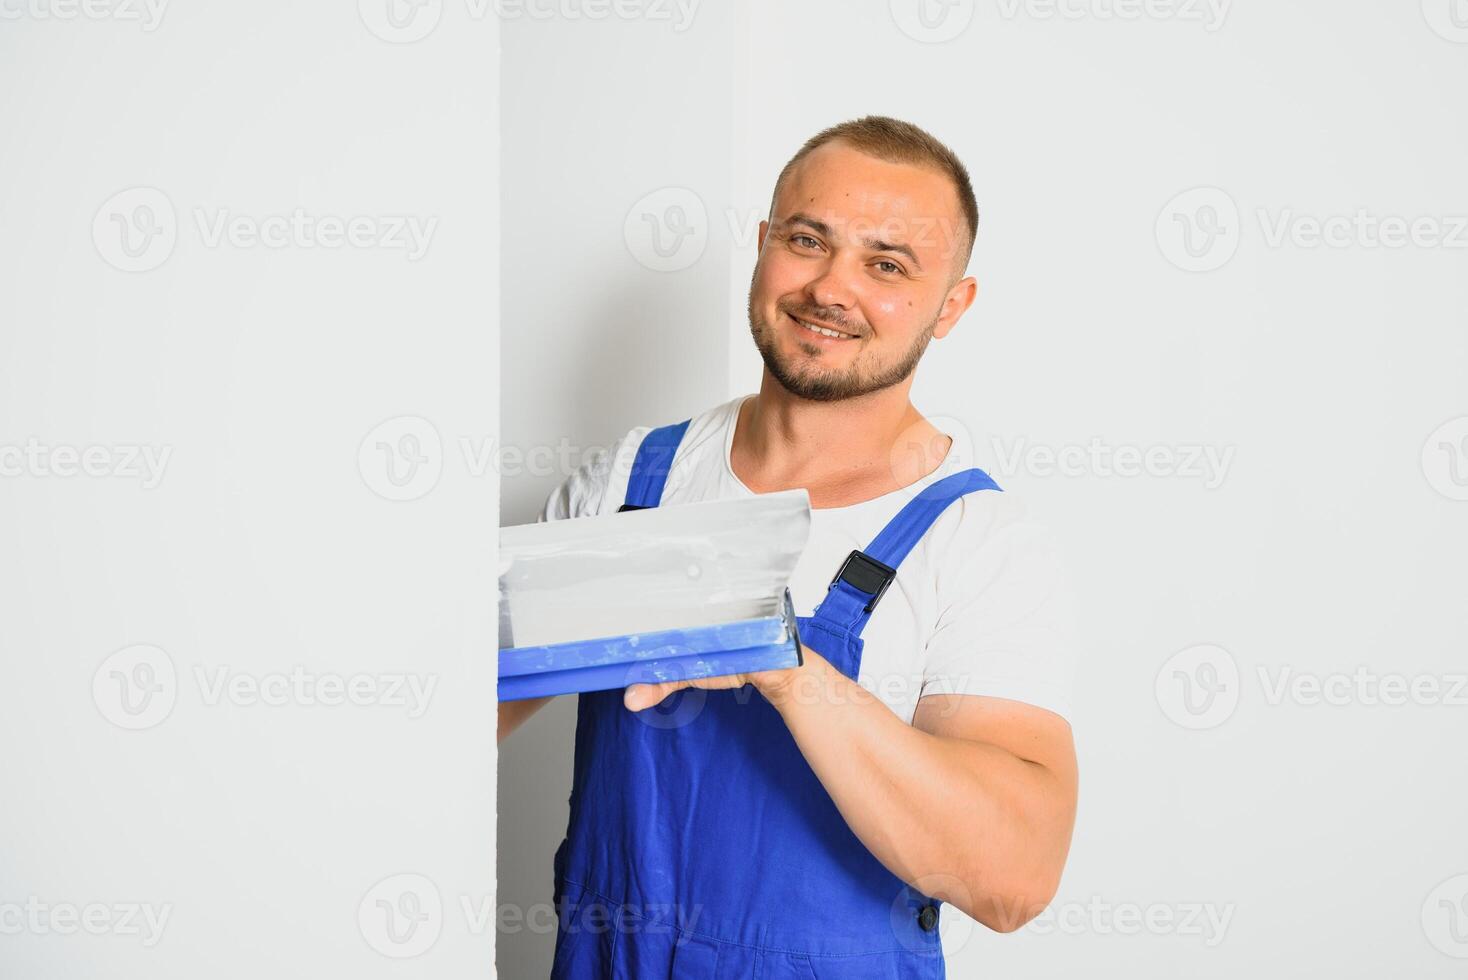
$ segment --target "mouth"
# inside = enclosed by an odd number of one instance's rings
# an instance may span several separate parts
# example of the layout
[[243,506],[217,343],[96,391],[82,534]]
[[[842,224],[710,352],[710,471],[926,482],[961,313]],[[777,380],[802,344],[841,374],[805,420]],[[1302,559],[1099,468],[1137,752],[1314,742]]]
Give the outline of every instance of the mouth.
[[805,320],[786,313],[785,315],[807,336],[811,339],[836,343],[856,339],[856,335],[848,333],[815,321]]

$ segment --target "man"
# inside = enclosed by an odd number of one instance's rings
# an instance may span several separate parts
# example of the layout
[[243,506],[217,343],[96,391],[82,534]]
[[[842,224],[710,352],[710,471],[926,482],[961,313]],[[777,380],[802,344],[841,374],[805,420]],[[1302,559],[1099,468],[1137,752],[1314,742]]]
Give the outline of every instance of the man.
[[[976,281],[966,276],[978,214],[967,171],[953,153],[923,130],[895,119],[871,117],[829,128],[809,141],[779,175],[748,300],[751,332],[765,364],[760,390],[677,425],[632,430],[607,457],[584,467],[549,496],[543,520],[804,487],[813,506],[811,537],[791,582],[804,661],[798,668],[580,696],[570,826],[555,861],[559,929],[553,977],[865,978],[942,977],[938,904],[945,901],[999,932],[1019,928],[1053,898],[1070,843],[1078,778],[1066,711],[1070,675],[1048,549],[1008,498],[978,469],[951,472],[952,440],[923,418],[908,398],[915,368],[930,340],[945,338],[975,299]],[[501,705],[501,738],[541,705],[542,701]]]

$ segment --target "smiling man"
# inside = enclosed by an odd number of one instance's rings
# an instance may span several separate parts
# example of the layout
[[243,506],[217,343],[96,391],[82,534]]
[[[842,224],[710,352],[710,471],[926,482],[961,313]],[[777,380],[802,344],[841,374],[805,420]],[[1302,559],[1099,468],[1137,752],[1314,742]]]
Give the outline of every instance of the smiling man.
[[[805,662],[793,669],[580,696],[570,822],[554,866],[560,928],[551,976],[559,978],[928,978],[944,976],[939,906],[945,902],[999,932],[1021,927],[1052,899],[1069,849],[1078,779],[1067,712],[1071,669],[1054,563],[1045,537],[982,471],[956,465],[959,449],[908,398],[915,370],[930,342],[948,336],[975,299],[976,281],[965,276],[978,221],[969,175],[954,154],[925,131],[896,119],[870,117],[823,130],[779,174],[748,297],[751,333],[765,364],[759,390],[675,425],[633,428],[610,454],[584,467],[551,493],[542,520],[805,488],[813,508],[810,540],[791,581]],[[544,702],[501,705],[501,738]]]

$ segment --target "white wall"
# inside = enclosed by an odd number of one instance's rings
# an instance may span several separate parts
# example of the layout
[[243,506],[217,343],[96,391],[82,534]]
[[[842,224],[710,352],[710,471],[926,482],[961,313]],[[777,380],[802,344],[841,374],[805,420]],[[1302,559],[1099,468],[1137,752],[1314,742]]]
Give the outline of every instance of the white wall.
[[[0,496],[0,782],[6,787],[0,811],[0,976],[19,977],[485,976],[492,968],[492,928],[463,913],[493,899],[493,580],[497,495],[493,471],[475,479],[451,449],[458,437],[497,437],[497,24],[453,24],[407,46],[387,42],[379,5],[273,3],[153,6],[162,19],[130,20],[141,4],[5,4],[0,40]],[[379,441],[395,449],[404,435],[421,435],[419,476],[393,485]],[[398,248],[397,217],[416,219],[426,250]],[[417,898],[424,920],[389,933],[387,916]],[[272,248],[248,239],[252,227],[285,234]],[[271,221],[301,208],[297,231]],[[236,223],[232,236],[212,237],[220,218]],[[118,221],[133,222],[129,257]],[[394,689],[411,676],[432,689]]]

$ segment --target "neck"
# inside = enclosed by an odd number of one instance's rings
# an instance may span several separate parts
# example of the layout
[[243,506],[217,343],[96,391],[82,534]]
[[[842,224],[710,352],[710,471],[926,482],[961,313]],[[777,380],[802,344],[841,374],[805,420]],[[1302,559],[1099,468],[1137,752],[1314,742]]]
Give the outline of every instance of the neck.
[[843,506],[875,497],[911,484],[938,467],[952,442],[926,421],[909,399],[911,377],[897,385],[855,398],[829,402],[807,400],[790,394],[765,370],[758,395],[743,404],[736,426],[730,461],[741,481],[757,493],[803,486],[810,492],[813,506]]

